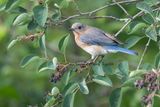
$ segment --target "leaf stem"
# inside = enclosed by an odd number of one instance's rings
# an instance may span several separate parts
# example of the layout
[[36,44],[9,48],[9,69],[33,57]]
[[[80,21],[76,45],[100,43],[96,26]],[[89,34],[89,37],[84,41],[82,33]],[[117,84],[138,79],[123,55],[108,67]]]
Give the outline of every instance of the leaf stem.
[[149,37],[147,44],[146,42],[145,48],[141,56],[141,58],[138,64],[137,69],[138,71],[143,60],[145,54],[150,43],[151,39]]

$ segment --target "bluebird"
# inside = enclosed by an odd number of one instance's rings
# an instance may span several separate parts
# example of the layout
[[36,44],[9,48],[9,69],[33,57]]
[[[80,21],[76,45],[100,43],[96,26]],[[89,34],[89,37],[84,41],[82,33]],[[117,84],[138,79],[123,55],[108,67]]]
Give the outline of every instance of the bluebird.
[[103,31],[102,30],[95,27],[92,27],[85,24],[79,23],[74,23],[71,27],[71,29],[73,32],[75,39],[76,44],[85,51],[91,55],[91,59],[92,61],[96,59],[97,59],[98,56],[107,54],[108,53],[113,53],[120,52],[132,55],[137,55],[137,52],[133,51],[134,50],[129,50],[121,47],[122,43],[114,37],[110,35],[110,34]]

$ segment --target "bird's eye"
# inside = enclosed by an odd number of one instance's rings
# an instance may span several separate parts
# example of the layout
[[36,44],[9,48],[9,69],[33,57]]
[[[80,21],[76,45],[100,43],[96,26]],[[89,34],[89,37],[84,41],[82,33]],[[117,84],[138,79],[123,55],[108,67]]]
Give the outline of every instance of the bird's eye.
[[81,25],[80,27],[79,25],[78,29],[82,29]]

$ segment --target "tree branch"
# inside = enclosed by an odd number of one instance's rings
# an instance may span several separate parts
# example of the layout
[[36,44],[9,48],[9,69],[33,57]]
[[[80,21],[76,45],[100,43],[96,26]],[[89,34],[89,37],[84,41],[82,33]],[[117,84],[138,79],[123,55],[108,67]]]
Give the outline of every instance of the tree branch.
[[[116,5],[117,3],[121,4],[126,3],[130,3],[138,1],[139,0],[132,0],[128,1],[124,0],[125,1],[121,1],[114,3],[108,4],[104,6],[101,7],[89,12],[81,12],[78,14],[73,15],[68,17],[67,18],[62,20],[62,21],[59,22],[62,23],[68,20],[81,16],[90,16],[95,13],[104,9],[110,6]],[[78,9],[79,9],[79,8],[78,7]]]

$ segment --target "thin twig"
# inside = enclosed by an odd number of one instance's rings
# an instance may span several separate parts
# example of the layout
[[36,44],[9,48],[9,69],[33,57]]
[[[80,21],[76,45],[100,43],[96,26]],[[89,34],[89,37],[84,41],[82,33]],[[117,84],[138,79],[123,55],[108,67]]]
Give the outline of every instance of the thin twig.
[[[110,6],[116,5],[116,4],[119,3],[119,4],[123,4],[123,3],[132,3],[132,2],[135,2],[139,0],[130,0],[130,1],[126,1],[126,0],[123,1],[120,1],[116,3],[107,4],[108,5],[102,6],[103,7],[98,8],[90,12],[89,12],[91,14],[98,12],[98,11],[103,10],[105,8],[109,7]],[[88,12],[87,13],[88,13]]]
[[122,5],[121,5],[117,2],[115,1],[117,0],[113,0],[113,2],[115,2],[124,12],[127,16],[131,16]]
[[85,16],[87,17],[80,17],[76,19],[95,19],[104,18],[113,19],[117,21],[125,22],[129,19],[127,18],[122,18],[122,19],[112,16],[87,16],[89,17]]
[[75,0],[73,0],[74,6],[75,4],[76,10],[77,10],[80,15],[81,13],[81,12],[78,6],[78,5]]
[[147,44],[146,42],[145,48],[141,56],[141,58],[138,64],[137,69],[138,71],[143,60],[145,54],[150,43],[151,39],[149,37]]
[[127,26],[130,22],[139,16],[144,12],[142,11],[139,12],[130,19],[128,19],[128,20],[118,32],[114,35],[115,37],[119,35]]
[[[89,12],[81,12],[80,14],[76,14],[68,17],[68,18],[62,20],[61,23],[62,23],[68,20],[81,16],[89,15],[90,16],[95,13],[106,8],[110,6],[116,5],[116,3],[111,3],[106,5],[101,7]],[[126,3],[130,3],[138,1],[139,0],[132,0],[128,1],[125,0],[123,1],[116,2],[120,4]]]

